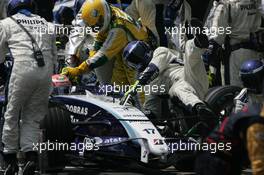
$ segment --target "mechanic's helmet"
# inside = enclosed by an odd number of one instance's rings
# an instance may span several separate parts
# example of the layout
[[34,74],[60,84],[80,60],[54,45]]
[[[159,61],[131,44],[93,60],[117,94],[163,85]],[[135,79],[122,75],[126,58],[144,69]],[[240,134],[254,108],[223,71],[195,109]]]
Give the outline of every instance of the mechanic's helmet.
[[261,93],[263,89],[264,70],[264,64],[262,61],[258,60],[248,60],[243,63],[240,69],[240,76],[244,86],[245,87],[257,93]]
[[107,29],[110,23],[111,17],[111,9],[109,4],[104,0],[86,0],[82,7],[82,16],[81,16],[85,24],[90,27],[99,27],[99,31],[103,31]]
[[58,11],[57,11],[55,15],[55,19],[57,23],[67,25],[71,25],[71,23],[74,18],[74,11],[69,7],[65,6],[61,6]]
[[52,89],[50,93],[51,94],[56,95],[60,95],[69,94],[71,90],[72,85],[68,77],[64,75],[58,74],[56,74],[52,76]]
[[74,15],[76,16],[79,12],[82,6],[85,1],[86,0],[75,0],[74,7]]
[[153,51],[150,48],[148,44],[142,41],[132,41],[126,46],[123,52],[123,60],[125,64],[129,67],[137,70],[141,72],[142,71],[147,67],[152,58]]
[[32,0],[9,0],[7,7],[7,12],[8,16],[11,16],[15,14],[20,10],[22,9],[26,9],[32,12],[33,11],[33,7]]

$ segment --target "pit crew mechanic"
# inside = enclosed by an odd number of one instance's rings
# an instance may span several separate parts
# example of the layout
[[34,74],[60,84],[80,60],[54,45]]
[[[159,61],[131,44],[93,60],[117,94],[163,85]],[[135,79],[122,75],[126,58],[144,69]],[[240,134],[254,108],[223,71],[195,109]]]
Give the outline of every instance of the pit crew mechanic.
[[[239,75],[243,83],[244,88],[241,91],[235,98],[234,101],[235,105],[234,112],[237,113],[243,110],[246,110],[249,105],[260,104],[263,100],[264,102],[264,98],[262,95],[262,87],[264,80],[264,65],[263,61],[259,60],[248,60],[243,63],[241,67]],[[253,85],[252,81],[253,82],[255,83]]]
[[[8,4],[8,14],[15,19],[7,18],[0,21],[0,64],[4,61],[6,53],[11,52],[14,62],[8,88],[8,100],[7,109],[4,115],[5,119],[2,139],[4,146],[4,158],[8,166],[6,169],[5,174],[15,174],[18,170],[16,154],[21,146],[21,151],[25,153],[27,162],[24,170],[24,173],[34,172],[35,163],[33,162],[37,161],[37,153],[33,149],[33,143],[37,143],[39,140],[39,121],[46,115],[48,106],[48,99],[51,82],[51,77],[54,66],[54,63],[56,55],[55,36],[47,34],[41,34],[32,28],[36,26],[45,28],[49,26],[52,27],[42,18],[32,13],[32,4],[31,0],[10,0]],[[38,62],[35,56],[37,50],[42,53],[45,66],[38,64],[44,62]],[[33,42],[29,36],[21,27],[18,23],[24,26],[35,41],[35,49],[33,49]],[[19,128],[19,115],[22,122]]]
[[44,18],[49,22],[52,22],[53,20],[53,9],[56,1],[52,0],[44,0],[46,1],[40,0],[33,0],[35,8],[34,10],[36,14]]
[[201,117],[208,116],[212,116],[211,124],[213,124],[213,118],[214,114],[202,101],[203,98],[208,89],[208,81],[204,65],[200,57],[203,52],[208,45],[207,37],[204,35],[197,34],[195,39],[190,40],[186,43],[184,60],[181,60],[180,53],[174,50],[162,47],[157,48],[152,55],[148,45],[141,41],[136,41],[132,42],[125,48],[123,57],[128,66],[132,68],[137,69],[140,74],[138,80],[134,86],[150,84],[151,86],[156,85],[160,86],[165,84],[165,92],[154,92],[150,91],[150,98],[147,98],[144,105],[145,110],[150,110],[157,118],[160,114],[160,111],[158,111],[159,99],[158,95],[169,94],[171,98],[176,97],[178,98],[184,103],[188,110],[195,114],[197,114]]
[[184,52],[184,47],[186,39],[186,34],[178,32],[172,33],[176,27],[180,31],[185,25],[185,23],[191,20],[191,8],[189,4],[186,0],[167,0],[163,1],[159,0],[147,0],[143,1],[137,0],[133,0],[126,10],[127,13],[136,20],[140,20],[144,26],[151,30],[157,39],[159,46],[162,46],[176,49]]
[[236,106],[235,113],[229,117],[226,117],[219,127],[217,127],[207,139],[207,143],[231,143],[232,147],[231,151],[218,151],[215,155],[208,152],[204,152],[199,155],[196,162],[196,170],[197,174],[202,175],[211,174],[209,175],[232,174],[241,174],[242,164],[249,158],[251,165],[252,171],[254,175],[260,175],[264,173],[264,155],[263,157],[264,149],[264,140],[263,136],[264,132],[264,63],[258,60],[248,60],[243,63],[241,67],[240,74],[241,79],[245,88],[241,92],[236,98]]
[[56,12],[54,16],[55,16],[55,22],[59,23],[57,24],[62,24],[68,26],[66,25],[71,25],[71,23],[74,18],[74,11],[69,7],[65,6],[61,6],[57,12]]
[[[156,36],[158,34],[154,31],[158,30],[159,35],[160,34],[159,27],[155,25],[155,18],[156,14],[155,13],[159,11],[161,7],[164,8],[164,12],[159,12],[159,14],[168,14],[166,15],[158,15],[162,17],[156,17],[156,20],[163,21],[158,24],[162,29],[166,27],[172,30],[170,32],[165,32],[166,35],[165,38],[160,35],[160,43],[167,46],[171,49],[177,50],[177,56],[179,59],[183,59],[185,50],[185,45],[188,38],[187,37],[186,33],[176,32],[172,32],[173,28],[177,28],[179,32],[184,27],[185,27],[190,23],[191,17],[191,8],[189,4],[186,0],[159,1],[153,1],[151,6],[151,2],[133,0],[135,1],[126,9],[132,16],[132,17],[136,18],[140,17],[142,21],[143,25],[145,25],[153,31]],[[153,5],[157,5],[155,9],[154,7],[151,11],[152,17],[147,12],[151,10],[144,10],[147,8],[142,6],[145,5],[149,7],[153,7]],[[146,95],[146,98],[149,103],[152,103],[152,95]],[[204,91],[208,90],[207,84],[207,80],[203,82]],[[158,99],[154,97],[153,102],[156,103],[155,107],[158,103]],[[159,113],[160,109],[156,108],[157,113]],[[147,22],[145,21],[150,18],[151,21]],[[166,40],[166,44],[163,44],[164,40]],[[165,48],[163,52],[167,52]],[[165,19],[158,19],[163,18]]]
[[[80,10],[85,0],[75,0],[74,7],[73,6],[74,11],[74,15],[75,17],[73,21],[71,23],[73,27],[72,31],[71,31],[69,36],[69,40],[66,46],[66,51],[70,56],[69,60],[69,64],[74,67],[78,65],[79,65],[79,59],[85,57],[85,56],[81,55],[80,51],[82,47],[86,40],[86,36],[88,37],[89,35],[85,35],[81,30],[85,26],[82,19],[81,18],[81,12]],[[87,58],[89,56],[87,55],[86,55]],[[91,37],[91,36],[88,38],[90,39]]]
[[0,3],[0,19],[4,19],[6,16],[6,8],[7,0],[2,0]]
[[[190,37],[191,33],[185,33],[182,31],[185,27],[186,29],[190,23],[192,16],[192,10],[190,4],[186,1],[188,0],[177,0],[170,6],[175,6],[175,7],[171,9],[167,7],[167,11],[170,11],[170,13],[172,13],[171,11],[178,9],[178,11],[177,15],[173,18],[171,20],[172,23],[171,32],[167,32],[168,42],[168,44],[169,48],[174,49],[181,52],[181,53],[185,53],[186,49],[185,51],[186,42]],[[165,12],[168,13],[169,13],[169,12]],[[177,29],[176,31],[174,30]]]
[[[69,40],[67,44],[66,45],[66,51],[69,56],[67,59],[67,63],[68,63],[70,67],[75,67],[77,66],[88,58],[90,49],[91,50],[93,50],[94,36],[96,31],[92,31],[91,27],[89,33],[84,30],[85,29],[85,25],[81,17],[81,10],[80,10],[85,0],[76,0],[74,5],[75,19],[72,21],[72,25],[73,29],[72,29],[68,38]],[[102,66],[99,67],[94,70],[98,81],[106,84],[110,84],[111,82],[113,68],[114,64],[114,60],[110,60]],[[86,77],[84,76],[89,76],[90,72],[85,73],[87,74],[83,74],[82,79]]]
[[93,1],[86,1],[82,8],[82,18],[86,25],[92,27],[99,27],[100,31],[95,38],[94,51],[91,51],[90,58],[89,58],[77,67],[73,68],[68,67],[63,69],[63,74],[73,77],[77,76],[98,67],[103,65],[109,60],[115,58],[114,68],[112,78],[112,83],[114,82],[119,85],[133,84],[135,80],[135,72],[131,70],[123,63],[122,58],[122,53],[123,49],[129,41],[136,40],[148,40],[148,35],[146,30],[125,13],[119,9],[110,5],[104,0],[95,0]]
[[165,35],[164,22],[164,9],[169,2],[171,0],[147,0],[141,1],[143,0],[133,0],[130,5],[125,9],[126,13],[130,15],[133,19],[138,20],[142,23],[142,25],[147,27],[153,34],[156,38],[157,42],[159,46],[167,46],[167,39]]
[[231,52],[229,59],[230,69],[230,84],[242,87],[242,83],[239,77],[239,69],[243,62],[249,59],[256,59],[261,58],[263,50],[258,46],[258,42],[254,44],[250,41],[257,39],[262,39],[256,36],[255,38],[252,34],[257,32],[260,28],[261,24],[261,17],[260,10],[258,9],[260,5],[260,1],[256,0],[225,0],[216,2],[214,7],[215,9],[208,23],[210,24],[209,33],[210,46],[206,54],[211,65],[219,64],[216,59],[216,55],[217,51],[224,43],[227,36],[227,32],[223,33],[217,32],[220,27],[225,29],[226,31],[229,26],[232,33],[228,35],[230,39],[229,48]]
[[56,42],[58,50],[62,50],[65,49],[65,46],[68,41],[68,36],[70,33],[71,26],[71,22],[74,18],[74,11],[69,7],[65,6],[61,6],[58,11],[54,14],[55,19],[55,23],[60,25],[57,26],[58,30],[59,29],[62,27],[63,27],[63,30],[59,30],[60,31],[56,33],[57,37]]

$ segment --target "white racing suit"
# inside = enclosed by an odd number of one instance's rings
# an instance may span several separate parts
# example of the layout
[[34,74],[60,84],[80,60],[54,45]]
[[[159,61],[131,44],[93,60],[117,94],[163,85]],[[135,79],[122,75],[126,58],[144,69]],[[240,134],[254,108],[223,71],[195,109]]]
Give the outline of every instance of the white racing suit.
[[261,14],[264,15],[264,0],[261,0],[261,7],[260,5]]
[[[79,50],[80,48],[85,42],[86,37],[90,36],[91,35],[86,35],[85,30],[85,25],[82,19],[81,18],[81,13],[79,12],[76,16],[76,18],[72,21],[72,25],[73,27],[71,32],[70,33],[69,38],[69,42],[67,44],[67,54],[71,55],[75,55],[79,54]],[[91,45],[93,41],[91,36]]]
[[[157,42],[160,43],[160,35],[157,29],[159,24],[157,20],[158,20],[158,16],[162,16],[163,19],[166,12],[166,7],[170,2],[170,0],[133,0],[129,6],[127,7],[126,11],[130,16],[136,20],[140,19],[141,22],[143,26],[145,26],[149,29],[150,29],[157,39]],[[172,27],[169,27],[165,28],[165,34],[167,34],[169,40],[169,48],[173,48],[179,50],[184,51],[184,47],[186,38],[184,31],[182,30],[186,21],[190,21],[191,17],[191,8],[189,4],[186,0],[184,0]],[[162,13],[157,14],[157,6],[161,6],[162,4],[164,9]],[[183,33],[178,32],[183,31]],[[171,43],[170,40],[171,40],[173,41]],[[174,28],[178,28],[177,30]]]
[[[160,104],[160,99],[157,95],[163,95],[168,94],[172,97],[178,97],[186,106],[193,107],[198,103],[203,103],[202,101],[205,95],[208,90],[209,84],[207,77],[206,71],[201,56],[205,49],[200,49],[194,45],[194,40],[190,40],[186,42],[184,64],[179,58],[180,53],[177,51],[162,47],[160,47],[154,51],[154,55],[150,64],[154,64],[158,68],[157,72],[159,73],[158,77],[150,83],[150,95],[146,96],[146,100],[144,106],[144,108],[153,112],[157,116],[159,116],[160,112],[158,108]],[[154,86],[158,86],[158,92],[154,91]]]
[[138,20],[140,20],[143,26],[147,26],[148,30],[149,28],[156,38],[158,43],[160,43],[160,37],[156,26],[157,24],[157,17],[158,15],[163,17],[165,15],[163,14],[156,14],[157,10],[157,5],[163,5],[161,4],[167,5],[169,2],[169,0],[133,0],[130,5],[126,8],[126,13],[130,15],[133,19]]
[[7,0],[1,0],[0,3],[0,19],[1,19],[5,18],[7,14],[6,13],[6,6]]
[[23,152],[33,151],[33,144],[39,143],[40,129],[40,120],[47,114],[48,108],[48,99],[51,82],[51,77],[54,66],[54,62],[56,59],[56,54],[55,35],[50,35],[47,31],[48,27],[53,27],[47,23],[45,19],[32,14],[29,17],[21,13],[12,16],[18,21],[18,22],[26,28],[36,41],[43,54],[45,63],[45,67],[38,67],[33,55],[32,43],[29,36],[22,30],[18,24],[9,18],[0,21],[0,63],[4,61],[5,55],[8,51],[9,48],[13,58],[14,62],[8,88],[8,100],[7,109],[4,115],[5,119],[2,140],[4,144],[4,153],[16,153],[19,149],[19,144]]
[[[259,0],[224,0],[219,2],[215,8],[214,12],[209,20],[210,28],[209,40],[213,40],[221,46],[224,42],[227,34],[229,35],[230,39],[230,45],[233,46],[239,44],[243,42],[249,42],[250,37],[250,33],[253,33],[259,30],[261,25],[261,15],[258,8],[260,3]],[[242,88],[242,83],[239,77],[239,72],[241,64],[245,61],[251,59],[257,59],[261,58],[262,53],[249,49],[239,48],[232,51],[229,59],[230,67],[230,81],[231,85],[241,86]]]
[[[186,28],[186,24],[188,24],[191,20],[191,7],[187,1],[185,0],[184,0],[182,5],[174,22],[173,28],[171,28],[171,33],[167,32],[166,32],[169,39],[169,48],[170,48],[174,49],[183,53],[186,51],[185,48],[186,41],[188,40],[186,35],[187,33]],[[181,56],[182,58],[182,55]]]

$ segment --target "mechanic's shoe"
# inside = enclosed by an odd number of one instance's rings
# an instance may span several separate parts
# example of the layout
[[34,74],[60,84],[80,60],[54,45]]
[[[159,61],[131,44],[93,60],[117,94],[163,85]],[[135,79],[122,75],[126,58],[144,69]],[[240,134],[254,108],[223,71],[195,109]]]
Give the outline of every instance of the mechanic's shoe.
[[5,170],[4,175],[13,175],[17,174],[19,169],[17,163],[16,153],[11,153],[13,154],[3,154],[5,163],[7,166]]
[[215,126],[217,122],[217,118],[215,113],[203,103],[199,103],[194,106],[194,109],[196,113],[200,119],[199,119],[200,121],[205,123],[208,127],[209,130],[212,130]]
[[[203,25],[202,21],[201,21],[197,18],[192,18],[190,22],[191,30],[192,31],[194,36],[194,40],[195,46],[199,47],[200,48],[208,48],[209,44],[209,41],[207,35],[203,34],[203,32],[196,32],[197,27],[198,28],[201,29],[198,31],[202,31],[203,29]],[[196,31],[193,31],[194,30]]]
[[36,167],[37,167],[35,162],[33,161],[28,161],[23,169],[23,175],[34,175],[35,173]]
[[38,158],[38,153],[35,151],[27,151],[29,152],[25,152],[25,155],[26,161],[30,161],[37,162]]
[[23,169],[23,175],[34,175],[35,173],[36,167],[37,169],[37,165],[36,163],[38,159],[38,155],[37,152],[33,151],[30,151],[25,153],[26,160],[26,164],[24,168]]
[[13,164],[8,164],[7,168],[5,170],[4,175],[14,175],[18,174],[18,170],[19,170],[17,163],[11,163]]
[[143,112],[147,118],[148,117],[151,121],[151,119],[155,119],[154,120],[158,118],[151,110],[145,110],[147,109],[143,110]]
[[198,115],[201,117],[206,116],[204,117],[209,116],[213,116],[211,117],[215,116],[214,112],[210,109],[204,104],[203,103],[199,103],[195,105],[195,111],[197,114]]

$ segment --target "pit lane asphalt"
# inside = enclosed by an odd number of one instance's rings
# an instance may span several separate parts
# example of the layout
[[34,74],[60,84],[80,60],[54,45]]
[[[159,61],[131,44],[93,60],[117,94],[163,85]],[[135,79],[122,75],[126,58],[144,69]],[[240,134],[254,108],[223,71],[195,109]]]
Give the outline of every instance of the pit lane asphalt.
[[[166,169],[162,170],[157,170],[149,169],[142,167],[138,169],[132,169],[134,170],[129,169],[125,170],[116,170],[115,168],[111,169],[107,169],[107,170],[100,168],[96,166],[93,166],[89,167],[85,167],[87,168],[79,167],[66,167],[64,171],[65,172],[59,172],[55,174],[58,175],[151,175],[195,175],[195,173],[193,172],[182,172],[175,170],[175,168],[174,167],[170,167]],[[243,171],[242,175],[252,175],[252,173],[250,169],[248,169]],[[53,173],[51,174],[44,174],[47,175],[56,175]]]
[[[66,167],[63,171],[59,172],[45,173],[40,175],[150,175],[195,175],[195,173],[193,172],[181,172],[176,170],[173,166],[163,170],[158,170],[150,169],[143,167],[139,167],[125,170],[121,168],[122,164],[119,168],[116,167],[105,169],[96,165],[88,165],[90,166],[82,167]],[[241,175],[252,175],[252,171],[249,169],[247,169],[243,171]],[[4,171],[0,171],[0,175],[4,175]],[[36,171],[35,175],[39,175],[41,174],[37,172]],[[20,170],[21,173],[17,173],[19,175],[23,174],[22,173]]]
[[[171,167],[164,170],[156,170],[144,168],[138,169],[134,170],[136,169],[131,170],[131,169],[124,170],[108,169],[106,170],[102,168],[99,168],[95,166],[90,166],[92,167],[81,168],[83,167],[68,167],[62,172],[56,173],[56,175],[151,175],[176,175],[193,175],[196,173],[190,172],[180,172],[174,169],[176,168],[172,167]],[[44,174],[47,175],[54,175],[54,173],[50,174]]]

